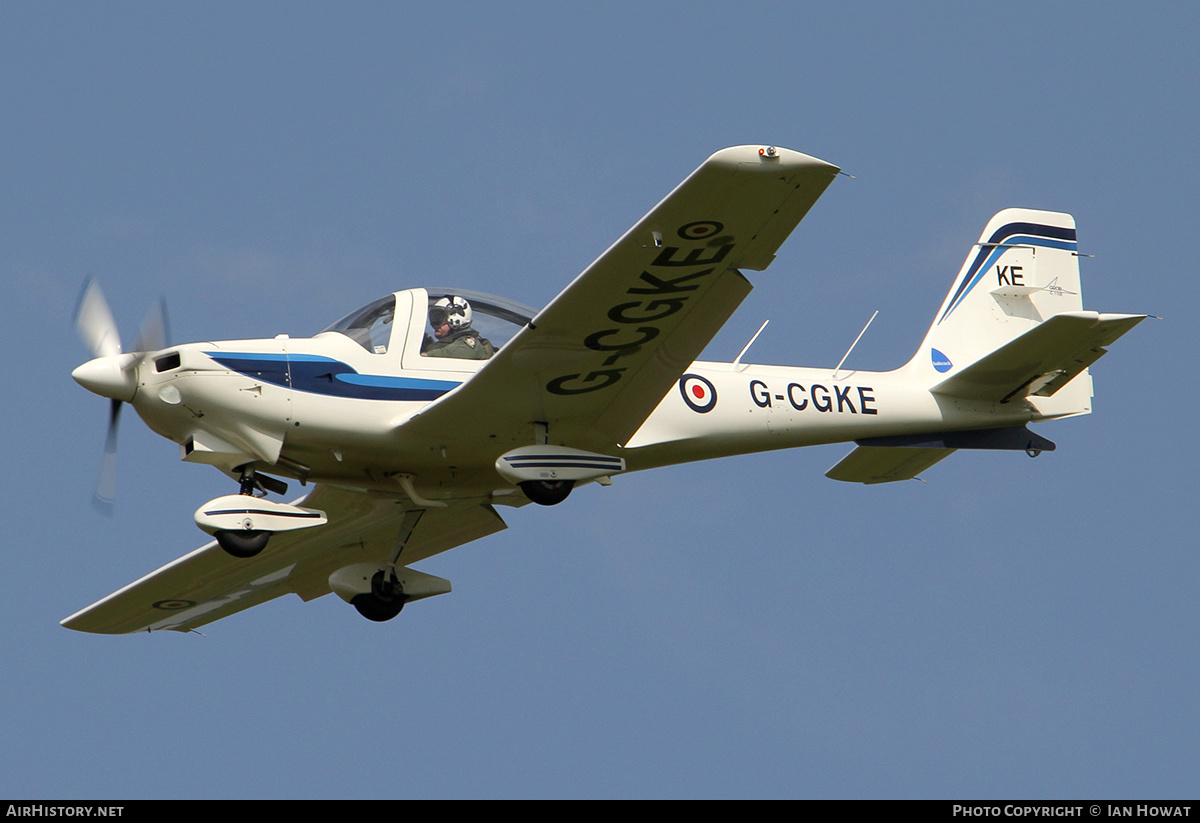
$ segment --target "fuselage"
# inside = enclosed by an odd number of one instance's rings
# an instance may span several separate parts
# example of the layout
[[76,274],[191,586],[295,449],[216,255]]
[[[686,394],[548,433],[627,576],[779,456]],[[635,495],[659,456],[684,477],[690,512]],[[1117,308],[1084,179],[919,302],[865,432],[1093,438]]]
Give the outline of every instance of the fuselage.
[[[522,432],[495,432],[485,448],[460,448],[451,440],[429,442],[402,425],[471,377],[488,362],[423,356],[426,293],[419,289],[395,294],[394,323],[372,337],[362,330],[327,331],[312,337],[205,342],[177,346],[145,356],[138,367],[132,404],[151,429],[180,445],[184,460],[211,464],[234,476],[242,467],[356,489],[395,494],[399,477],[411,478],[424,497],[442,499],[512,494],[514,490],[494,469],[496,458],[510,449],[532,443]],[[611,443],[607,453],[625,458],[629,471],[745,453],[897,434],[1024,424],[1037,416],[1030,405],[981,403],[939,397],[903,368],[888,373],[704,362],[694,362],[627,443]]]

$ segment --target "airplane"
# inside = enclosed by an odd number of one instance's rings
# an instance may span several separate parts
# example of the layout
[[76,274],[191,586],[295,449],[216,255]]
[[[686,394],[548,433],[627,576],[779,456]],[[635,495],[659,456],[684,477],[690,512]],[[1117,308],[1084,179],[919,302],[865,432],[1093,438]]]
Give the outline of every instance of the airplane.
[[[814,157],[775,146],[737,146],[714,153],[539,312],[493,295],[421,287],[398,291],[351,312],[314,336],[167,345],[158,322],[126,353],[98,286],[88,285],[77,313],[77,328],[94,357],[73,371],[75,381],[111,401],[110,446],[121,406],[129,403],[152,430],[178,444],[183,461],[214,466],[237,483],[237,491],[201,505],[194,520],[213,540],[61,621],[69,629],[110,634],[165,630],[185,632],[290,592],[308,601],[333,592],[372,622],[391,620],[407,603],[451,591],[450,581],[413,569],[413,563],[506,528],[497,507],[560,504],[580,485],[610,485],[625,472],[767,450],[843,442],[855,447],[826,474],[834,480],[872,484],[915,478],[958,449],[1017,450],[1034,456],[1055,446],[1027,424],[1091,413],[1091,365],[1147,314],[1100,314],[1082,309],[1075,220],[1067,213],[1011,208],[994,215],[969,253],[917,351],[905,365],[886,373],[742,364],[695,360],[752,288],[745,271],[762,271],[841,169]],[[284,477],[312,489],[292,503],[271,499],[288,491]]]

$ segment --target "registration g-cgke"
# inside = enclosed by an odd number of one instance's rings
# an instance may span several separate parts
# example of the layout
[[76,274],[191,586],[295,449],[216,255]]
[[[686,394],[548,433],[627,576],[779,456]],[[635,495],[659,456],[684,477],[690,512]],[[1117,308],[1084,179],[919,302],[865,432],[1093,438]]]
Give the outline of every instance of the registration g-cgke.
[[[852,371],[694,361],[752,288],[745,272],[762,270],[840,170],[814,157],[775,147],[740,146],[716,152],[541,310],[461,289],[413,288],[386,295],[311,336],[168,345],[153,321],[131,352],[123,352],[111,315],[96,285],[85,288],[76,324],[95,358],[74,370],[78,383],[111,401],[110,446],[121,404],[129,403],[152,430],[178,444],[183,460],[216,467],[229,477],[230,492],[198,507],[195,523],[214,540],[62,621],[69,629],[105,633],[194,628],[291,591],[306,601],[334,592],[371,621],[389,620],[410,602],[451,591],[449,581],[412,568],[420,560],[506,528],[498,508],[561,504],[582,485],[619,483],[624,472],[764,450],[853,441],[855,448],[826,474],[837,481],[880,483],[912,478],[962,447],[1042,452],[1054,446],[1026,424],[1091,412],[1091,364],[1144,316],[1083,310],[1074,219],[1066,213],[1007,208],[988,221],[911,361],[892,372]],[[284,503],[290,483],[308,493]],[[103,472],[98,495],[107,496],[112,480]]]

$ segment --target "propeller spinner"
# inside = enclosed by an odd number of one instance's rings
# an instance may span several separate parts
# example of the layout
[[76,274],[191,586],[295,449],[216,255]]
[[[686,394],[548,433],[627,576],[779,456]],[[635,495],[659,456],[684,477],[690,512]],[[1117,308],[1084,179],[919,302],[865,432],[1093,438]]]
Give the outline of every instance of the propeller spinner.
[[93,359],[77,367],[72,373],[72,378],[87,390],[111,400],[104,456],[93,497],[93,506],[106,513],[111,513],[116,491],[116,455],[117,433],[121,404],[134,399],[138,384],[138,370],[148,353],[164,348],[167,337],[167,319],[165,305],[161,299],[153,306],[143,322],[132,352],[123,353],[118,330],[109,306],[97,282],[90,279],[85,285],[74,317],[77,333],[93,355]]

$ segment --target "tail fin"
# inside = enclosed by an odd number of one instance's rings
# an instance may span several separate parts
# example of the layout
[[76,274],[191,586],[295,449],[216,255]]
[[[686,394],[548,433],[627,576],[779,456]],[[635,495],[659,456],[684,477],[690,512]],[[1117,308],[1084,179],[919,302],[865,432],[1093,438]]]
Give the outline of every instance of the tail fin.
[[993,217],[968,256],[915,356],[901,370],[937,397],[978,405],[977,428],[856,439],[857,448],[827,473],[831,479],[872,484],[912,478],[959,449],[1022,449],[1033,455],[1055,444],[1002,416],[989,426],[987,413],[1011,403],[1033,422],[1091,412],[1092,384],[1088,367],[1106,353],[1106,348],[1147,316],[1083,311],[1074,219],[1070,214],[1009,208]]
[[931,384],[942,376],[972,364],[1055,314],[1082,310],[1074,218],[1070,214],[1022,209],[1005,209],[994,216],[967,257],[910,367],[924,366]]
[[993,217],[970,253],[916,355],[905,368],[938,394],[974,400],[1004,403],[1029,399],[1040,419],[1089,413],[1091,409],[1092,386],[1087,367],[1106,352],[1104,348],[1142,319],[1144,315],[1106,315],[1083,311],[1074,219],[1070,214],[1008,208]]

